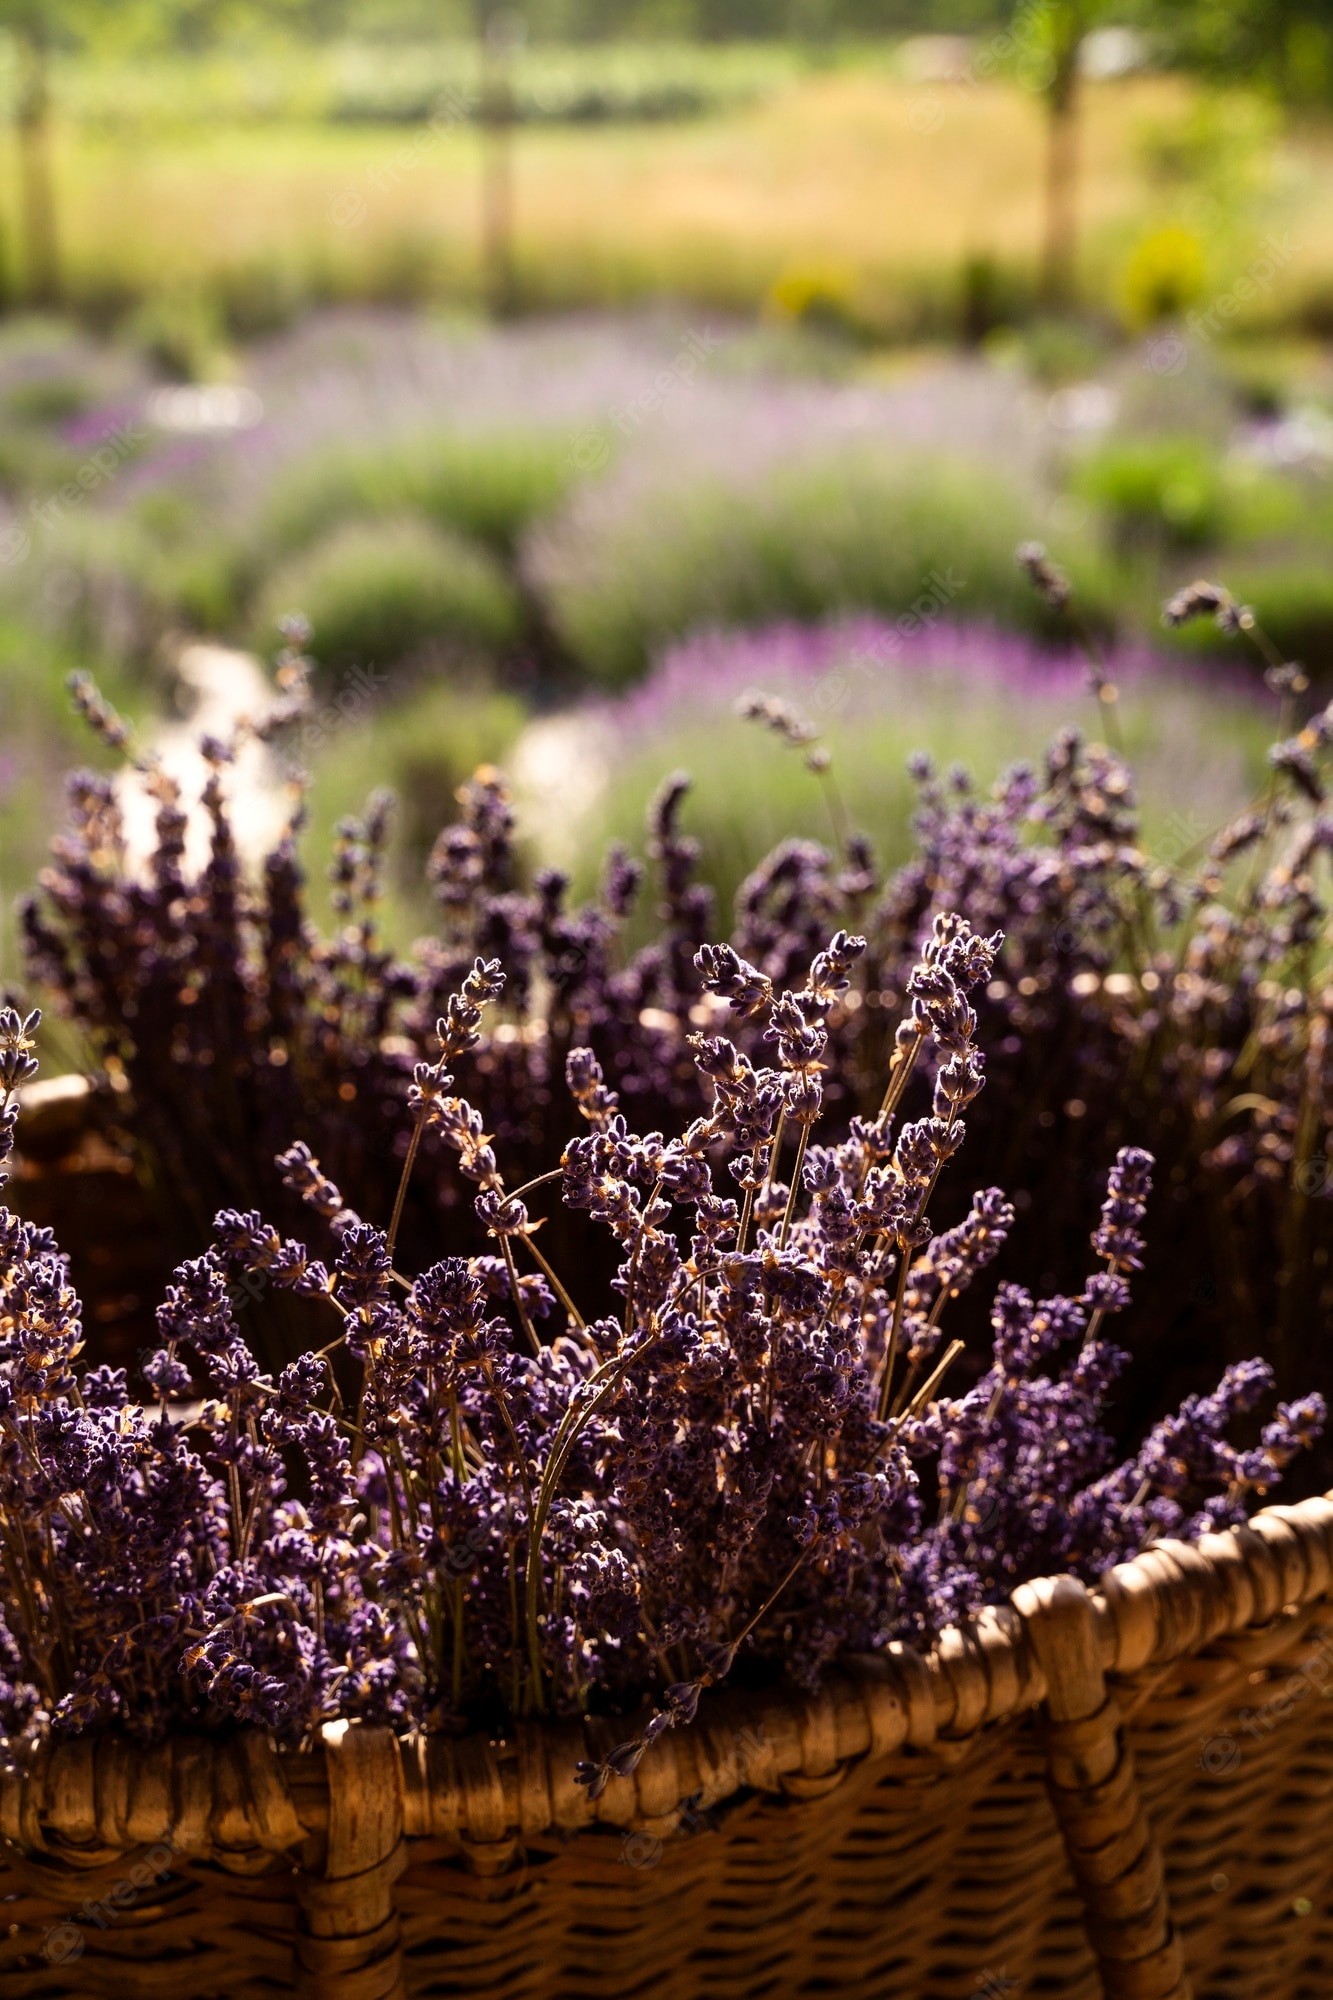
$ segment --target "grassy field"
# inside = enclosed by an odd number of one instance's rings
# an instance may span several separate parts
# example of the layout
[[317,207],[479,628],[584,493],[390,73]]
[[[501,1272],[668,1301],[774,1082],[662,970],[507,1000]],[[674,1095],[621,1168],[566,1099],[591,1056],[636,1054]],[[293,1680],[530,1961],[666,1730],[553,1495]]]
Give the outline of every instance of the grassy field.
[[[852,324],[890,335],[946,330],[958,321],[961,277],[968,260],[989,259],[1001,294],[1029,295],[1041,225],[1042,126],[1039,99],[1013,84],[912,84],[875,69],[854,68],[770,81],[760,99],[681,121],[535,125],[518,130],[513,161],[518,294],[527,307],[618,303],[663,291],[742,311],[778,296],[819,301]],[[292,117],[226,119],[219,108],[189,124],[144,118],[67,120],[59,136],[58,172],[70,293],[110,309],[147,293],[212,289],[244,329],[318,299],[469,297],[479,290],[479,138],[460,121],[398,126]],[[1264,116],[1249,100],[1216,101],[1179,78],[1143,77],[1088,88],[1083,161],[1084,267],[1089,296],[1118,309],[1135,252],[1165,223],[1188,231],[1201,303],[1241,275],[1271,231],[1286,239],[1280,271],[1241,311],[1259,324],[1333,301],[1333,210],[1325,198],[1333,163],[1333,131],[1307,127],[1271,144]]]

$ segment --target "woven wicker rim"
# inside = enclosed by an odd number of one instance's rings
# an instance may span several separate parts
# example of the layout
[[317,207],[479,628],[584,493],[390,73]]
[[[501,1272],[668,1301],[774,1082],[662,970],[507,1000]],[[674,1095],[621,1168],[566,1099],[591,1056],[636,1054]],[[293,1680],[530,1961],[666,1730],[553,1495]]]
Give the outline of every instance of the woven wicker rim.
[[545,1834],[568,1835],[598,1824],[661,1834],[676,1828],[685,1805],[713,1807],[748,1789],[812,1797],[832,1788],[852,1761],[941,1746],[1043,1705],[1056,1720],[1090,1715],[1105,1698],[1105,1677],[1158,1668],[1247,1628],[1272,1628],[1275,1644],[1333,1581],[1332,1494],[1260,1513],[1249,1526],[1188,1544],[1166,1541],[1110,1572],[1094,1592],[1067,1576],[1021,1586],[1008,1606],[986,1610],[968,1627],[948,1630],[928,1654],[896,1642],[879,1655],[846,1661],[814,1699],[709,1691],[694,1725],[659,1738],[633,1778],[613,1780],[595,1803],[574,1777],[575,1765],[624,1735],[624,1722],[520,1723],[503,1739],[481,1735],[398,1739],[379,1727],[331,1724],[314,1753],[277,1752],[258,1731],[218,1740],[181,1735],[147,1750],[122,1738],[87,1739],[39,1747],[0,1774],[0,1836],[22,1854],[86,1870],[108,1865],[138,1846],[169,1840],[174,1853],[245,1874],[318,1844],[327,1874],[338,1875],[337,1854],[414,1837],[443,1841],[484,1869],[504,1867],[518,1844]]

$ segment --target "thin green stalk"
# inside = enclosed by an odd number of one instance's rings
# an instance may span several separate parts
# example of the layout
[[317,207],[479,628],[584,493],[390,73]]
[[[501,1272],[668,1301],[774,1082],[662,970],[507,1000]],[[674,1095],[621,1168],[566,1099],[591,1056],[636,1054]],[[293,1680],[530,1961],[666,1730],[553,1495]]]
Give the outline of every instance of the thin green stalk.
[[906,1408],[905,1415],[912,1419],[928,1406],[945,1374],[958,1354],[963,1351],[965,1344],[962,1340],[955,1340],[950,1345],[937,1367]]
[[839,786],[830,764],[822,766],[818,773],[825,795],[834,831],[835,841],[844,862],[848,856],[851,830],[850,821]]
[[779,1114],[769,1153],[763,1184],[765,1190],[770,1186],[775,1172],[784,1138],[787,1110],[785,1102]]
[[921,1048],[926,1038],[924,1030],[918,1030],[916,1041],[906,1055],[895,1048],[890,1070],[890,1075],[879,1113],[880,1119],[890,1115],[895,1111],[902,1097]]
[[785,1248],[793,1219],[803,1165],[811,1127],[807,1121],[802,1123],[789,1191],[779,1235],[779,1249]]
[[428,1106],[423,1105],[419,1113],[411,1135],[396,1194],[386,1239],[388,1256],[391,1262],[404,1208],[408,1186],[428,1115]]
[[552,1285],[561,1302],[580,1331],[586,1332],[588,1324],[551,1264],[546,1258],[531,1235],[526,1235],[521,1239],[536,1260]]
[[558,1167],[532,1179],[512,1192],[508,1199],[517,1201],[534,1190],[553,1181],[563,1179],[564,1173],[563,1167]]
[[523,1299],[515,1261],[507,1232],[501,1233],[500,1241],[517,1314],[525,1337],[534,1356],[540,1355],[540,1345],[527,1313]]
[[879,1403],[879,1419],[883,1422],[887,1416],[900,1336],[903,1307],[908,1274],[908,1258],[906,1249],[899,1243],[899,1267],[889,1340],[886,1347]]

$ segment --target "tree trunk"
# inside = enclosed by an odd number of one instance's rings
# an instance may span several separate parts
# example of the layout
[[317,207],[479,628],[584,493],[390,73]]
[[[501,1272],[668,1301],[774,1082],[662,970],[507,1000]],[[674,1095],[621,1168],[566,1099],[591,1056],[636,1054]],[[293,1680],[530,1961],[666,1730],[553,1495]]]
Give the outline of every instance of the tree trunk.
[[1079,61],[1082,38],[1081,11],[1076,5],[1061,9],[1053,55],[1055,68],[1047,92],[1048,116],[1044,239],[1041,278],[1041,302],[1049,311],[1069,307],[1075,300],[1078,226],[1077,185],[1078,163]]
[[482,178],[482,264],[483,286],[488,306],[495,317],[506,317],[515,304],[513,154],[514,107],[510,69],[513,35],[511,24],[502,13],[483,0],[478,10],[481,47],[481,116],[483,147]]
[[21,30],[17,42],[20,69],[16,119],[19,151],[22,293],[27,304],[51,307],[59,302],[61,287],[51,155],[50,95],[47,48],[41,30]]

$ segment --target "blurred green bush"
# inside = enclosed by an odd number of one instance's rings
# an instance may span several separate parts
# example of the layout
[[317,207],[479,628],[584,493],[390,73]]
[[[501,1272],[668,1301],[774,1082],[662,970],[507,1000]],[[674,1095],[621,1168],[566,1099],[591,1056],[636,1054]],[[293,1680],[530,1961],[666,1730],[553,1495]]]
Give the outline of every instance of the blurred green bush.
[[497,434],[448,432],[400,439],[374,447],[342,445],[302,458],[273,484],[260,520],[260,544],[287,554],[302,549],[346,521],[415,511],[442,528],[460,531],[503,553],[511,553],[533,520],[559,503],[574,476],[567,437],[562,434],[513,430]]
[[425,863],[439,831],[456,816],[455,792],[481,763],[504,763],[529,717],[521,698],[486,686],[433,677],[395,689],[393,699],[367,702],[342,725],[296,741],[295,750],[313,774],[302,848],[309,860],[316,907],[327,917],[331,910],[322,877],[338,819],[362,811],[370,782],[387,785],[396,798],[392,868],[387,880],[383,917],[387,933],[403,948],[427,925],[437,924],[425,878]]
[[1225,466],[1219,455],[1195,437],[1118,440],[1095,450],[1075,470],[1071,483],[1075,492],[1104,511],[1115,539],[1122,545],[1155,541],[1179,548],[1196,548],[1223,539],[1229,524],[1229,493]]
[[390,516],[378,521],[348,521],[273,571],[262,588],[253,620],[252,641],[261,648],[268,645],[277,617],[294,609],[306,613],[316,630],[316,653],[327,674],[346,672],[356,666],[390,667],[421,660],[488,660],[515,642],[522,627],[522,609],[516,590],[500,563],[479,544],[410,516]]
[[[1018,630],[1047,631],[1051,617],[1013,563],[1015,544],[1030,534],[1038,502],[1032,493],[974,467],[937,458],[913,461],[863,446],[786,465],[741,487],[717,475],[589,495],[589,506],[574,508],[537,553],[535,565],[560,636],[580,666],[601,680],[621,683],[637,676],[666,642],[697,628],[758,624],[784,617],[812,620],[849,610],[877,611],[891,616],[993,621]],[[1083,603],[1094,618],[1108,621],[1115,598],[1108,566],[1089,538],[1059,550],[1078,582]]]
[[1113,541],[1119,549],[1199,550],[1298,532],[1308,515],[1308,499],[1293,480],[1284,480],[1251,460],[1227,456],[1198,436],[1117,439],[1095,449],[1071,469],[1071,490],[1100,510]]

